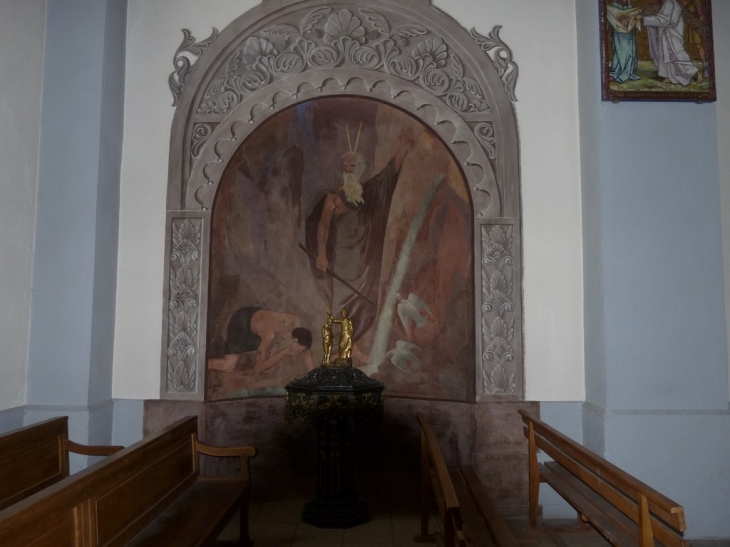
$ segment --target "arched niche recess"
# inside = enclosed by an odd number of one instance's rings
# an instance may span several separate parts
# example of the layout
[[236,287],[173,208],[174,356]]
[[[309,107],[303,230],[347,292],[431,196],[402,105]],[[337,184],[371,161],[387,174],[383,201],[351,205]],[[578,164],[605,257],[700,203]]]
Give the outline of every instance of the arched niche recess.
[[170,85],[176,107],[171,134],[167,208],[161,387],[161,399],[205,400],[206,355],[212,211],[221,180],[230,162],[247,138],[272,117],[290,107],[328,97],[360,97],[393,106],[429,128],[436,134],[458,163],[468,189],[472,220],[473,315],[463,318],[474,332],[473,388],[466,400],[521,400],[523,396],[520,194],[518,133],[513,105],[517,71],[508,47],[499,39],[499,26],[486,36],[467,30],[426,1],[412,0],[360,2],[309,0],[294,2],[268,0],[235,20],[219,34],[216,29],[208,39],[198,42],[187,32],[175,56]]

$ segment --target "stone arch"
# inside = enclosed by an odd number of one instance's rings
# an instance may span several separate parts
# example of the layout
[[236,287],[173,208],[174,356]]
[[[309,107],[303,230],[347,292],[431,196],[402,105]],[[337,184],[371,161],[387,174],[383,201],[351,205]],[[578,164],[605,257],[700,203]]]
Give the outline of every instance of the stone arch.
[[[289,106],[320,97],[349,96],[375,99],[393,105],[431,127],[459,162],[472,196],[474,230],[474,310],[476,399],[523,398],[522,355],[521,250],[518,133],[512,102],[517,71],[508,48],[499,40],[499,26],[487,36],[467,32],[446,15],[420,0],[359,2],[310,0],[295,2],[269,0],[233,21],[224,31],[198,43],[187,33],[175,57],[176,70],[169,79],[176,105],[171,137],[167,211],[161,398],[202,400],[204,392],[207,295],[211,208],[223,172],[240,144],[273,114]],[[200,56],[191,67],[190,56]]]

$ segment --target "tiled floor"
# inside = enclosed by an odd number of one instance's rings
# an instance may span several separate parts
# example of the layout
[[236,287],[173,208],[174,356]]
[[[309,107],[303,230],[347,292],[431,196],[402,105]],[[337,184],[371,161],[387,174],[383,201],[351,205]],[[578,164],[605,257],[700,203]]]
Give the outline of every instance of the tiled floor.
[[250,534],[257,547],[279,547],[302,546],[341,547],[348,546],[399,547],[422,545],[413,542],[413,537],[419,530],[419,520],[417,508],[404,506],[393,499],[387,500],[367,501],[373,519],[364,524],[346,529],[323,529],[301,522],[301,513],[306,500],[296,500],[265,502],[252,505],[251,511]]
[[[331,547],[364,546],[379,547],[408,547],[425,544],[413,542],[413,537],[419,531],[420,523],[416,499],[403,499],[387,495],[375,500],[366,500],[372,515],[372,520],[362,525],[346,529],[321,529],[301,522],[301,512],[307,500],[303,499],[254,503],[251,507],[250,533],[256,547],[291,547],[308,546]],[[509,519],[509,523],[517,539],[527,547],[605,547],[609,545],[602,537],[588,527],[578,532],[571,521],[551,521],[552,533],[544,531],[528,531],[523,519]],[[691,547],[730,547],[730,540],[703,540],[691,542]],[[232,529],[224,531],[220,539],[234,538]],[[431,526],[437,526],[436,520],[432,519]]]

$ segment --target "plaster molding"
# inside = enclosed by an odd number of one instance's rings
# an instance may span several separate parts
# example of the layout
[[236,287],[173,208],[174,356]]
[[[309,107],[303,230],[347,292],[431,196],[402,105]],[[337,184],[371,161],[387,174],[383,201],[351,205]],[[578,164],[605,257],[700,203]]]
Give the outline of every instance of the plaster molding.
[[168,84],[173,97],[172,107],[177,106],[186,79],[192,65],[190,57],[196,57],[200,56],[205,48],[217,37],[219,33],[217,29],[213,28],[212,33],[207,39],[197,42],[188,29],[182,29],[183,36],[183,41],[176,51],[172,61],[175,69],[170,75],[168,79]]
[[[469,189],[474,221],[475,347],[476,400],[523,398],[522,352],[520,196],[518,135],[513,103],[518,70],[497,26],[485,37],[472,29],[471,34],[449,17],[423,0],[330,0],[267,0],[200,43],[187,32],[174,58],[176,70],[169,80],[177,105],[172,126],[167,207],[166,279],[161,370],[161,398],[203,400],[205,371],[205,321],[207,306],[210,214],[221,177],[238,147],[264,122],[282,109],[321,97],[350,96],[380,101],[397,107],[433,129],[458,162]],[[499,269],[481,262],[488,253],[481,237],[501,231],[511,234],[510,264]],[[197,236],[185,239],[185,249],[193,239],[196,255],[185,264],[179,234],[190,233],[194,224]],[[498,353],[492,334],[504,334],[510,352]],[[497,304],[498,290],[509,296],[511,310]],[[503,320],[506,330],[497,328]]]
[[164,322],[166,345],[163,352],[164,365],[161,380],[164,391],[174,398],[203,398],[201,378],[204,370],[204,345],[205,327],[201,323],[201,302],[204,306],[207,287],[207,254],[203,250],[204,240],[207,244],[207,215],[193,214],[185,212],[175,212],[168,216],[168,227],[169,255],[166,260],[167,282],[164,295],[167,311]]
[[521,376],[517,366],[521,352],[521,322],[519,302],[520,294],[515,292],[516,272],[520,272],[519,263],[519,224],[516,219],[497,219],[481,225],[478,233],[481,247],[481,285],[479,293],[481,297],[481,305],[476,318],[480,322],[481,330],[478,345],[479,364],[481,369],[482,395],[507,396],[516,397],[521,391]]
[[202,146],[186,189],[185,209],[210,210],[217,190],[217,184],[233,154],[247,137],[264,121],[281,109],[309,99],[343,95],[366,96],[394,104],[407,111],[433,129],[449,145],[463,169],[471,190],[473,204],[478,218],[499,217],[503,209],[496,177],[489,156],[496,158],[496,144],[492,122],[477,124],[473,127],[434,99],[433,95],[391,76],[349,69],[334,69],[317,77],[310,75],[297,75],[271,85],[248,98],[231,111]]
[[513,102],[517,101],[515,90],[519,72],[517,64],[514,62],[511,49],[500,39],[499,32],[503,26],[497,24],[487,36],[483,36],[473,28],[470,30],[470,34],[487,55],[495,66],[503,83],[505,90]]

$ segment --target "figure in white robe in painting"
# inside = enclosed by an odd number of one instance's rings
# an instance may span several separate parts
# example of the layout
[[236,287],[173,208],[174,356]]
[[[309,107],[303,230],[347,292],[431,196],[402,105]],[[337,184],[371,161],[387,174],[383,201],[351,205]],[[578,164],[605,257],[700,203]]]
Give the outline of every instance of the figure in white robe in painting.
[[[698,71],[684,47],[685,24],[682,14],[682,5],[676,0],[663,0],[660,10],[656,15],[643,17],[643,22],[648,31],[650,53],[658,70],[658,76],[671,83],[687,86]],[[659,0],[653,0],[654,4]]]

